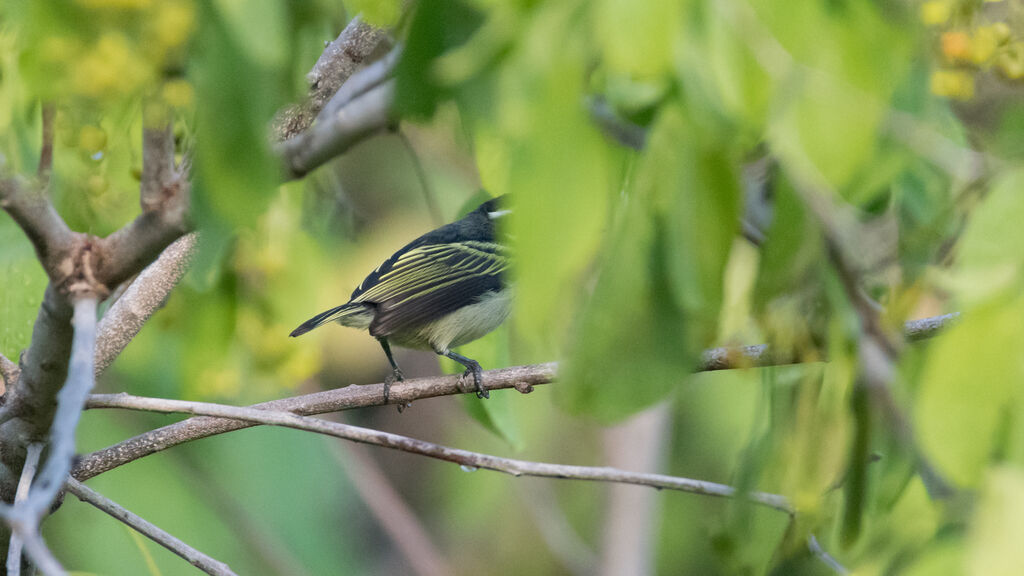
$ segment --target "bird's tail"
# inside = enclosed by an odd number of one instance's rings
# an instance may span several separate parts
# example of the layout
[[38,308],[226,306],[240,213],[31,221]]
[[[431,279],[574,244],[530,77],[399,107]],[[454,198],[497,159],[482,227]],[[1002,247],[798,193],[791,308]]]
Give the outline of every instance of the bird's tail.
[[360,303],[347,303],[323,312],[304,322],[290,333],[290,337],[296,337],[306,333],[324,324],[334,321],[339,321],[343,324],[348,324],[347,320],[351,317],[364,315],[366,313],[365,306]]

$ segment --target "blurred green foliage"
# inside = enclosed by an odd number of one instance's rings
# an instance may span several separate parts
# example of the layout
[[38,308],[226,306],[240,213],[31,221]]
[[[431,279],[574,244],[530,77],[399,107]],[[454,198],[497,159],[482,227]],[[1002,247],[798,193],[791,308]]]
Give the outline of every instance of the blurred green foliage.
[[[384,378],[388,366],[372,337],[330,326],[296,341],[286,336],[297,323],[340,302],[388,254],[431,227],[421,183],[401,139],[382,133],[300,182],[283,184],[267,135],[274,112],[305,94],[304,73],[352,15],[389,27],[405,47],[398,69],[398,115],[426,170],[432,196],[449,220],[490,195],[509,194],[515,210],[503,232],[515,250],[516,313],[500,330],[461,349],[488,368],[560,359],[561,380],[528,396],[503,390],[484,402],[471,397],[420,402],[400,417],[382,409],[345,414],[350,421],[477,450],[551,462],[602,464],[602,428],[661,402],[671,405],[663,472],[782,494],[798,507],[797,520],[741,502],[659,492],[654,561],[659,574],[828,574],[829,568],[806,549],[809,534],[856,574],[1021,574],[1024,508],[1024,355],[1024,252],[1021,88],[1015,81],[1024,35],[1021,3],[950,0],[889,4],[824,0],[615,0],[351,2],[303,1],[9,0],[0,5],[0,172],[34,174],[40,142],[40,101],[57,105],[57,134],[52,196],[72,228],[105,236],[137,214],[143,106],[158,101],[174,108],[179,158],[193,158],[193,219],[204,235],[194,269],[99,384],[106,391],[243,403]],[[96,478],[96,488],[245,574],[391,574],[408,569],[336,463],[329,440],[288,431],[254,429],[180,447]],[[458,573],[565,573],[564,559],[538,540],[529,482],[393,454],[376,455]],[[964,312],[959,325],[903,352],[892,389],[924,456],[965,495],[950,503],[933,500],[916,469],[917,458],[858,397],[858,322],[824,247],[820,222],[803,189],[819,192],[887,325],[951,310]],[[44,529],[66,566],[96,575],[154,573],[187,575],[192,569],[152,543],[139,544],[114,521],[70,499]],[[13,358],[27,345],[46,279],[27,240],[7,217],[0,219],[0,352]],[[551,482],[557,510],[588,547],[599,550],[606,522],[606,486]],[[803,365],[690,375],[705,347],[764,342],[802,361]],[[81,451],[99,448],[171,420],[161,416],[89,412],[82,428]],[[646,133],[644,150],[628,150],[603,131],[588,106],[597,99]],[[741,217],[758,201],[770,216],[760,247],[740,238]],[[956,156],[969,144],[988,156],[986,179],[966,182]],[[411,377],[438,371],[434,355],[400,351],[398,359]],[[762,188],[749,180],[746,164],[769,151],[774,159]]]

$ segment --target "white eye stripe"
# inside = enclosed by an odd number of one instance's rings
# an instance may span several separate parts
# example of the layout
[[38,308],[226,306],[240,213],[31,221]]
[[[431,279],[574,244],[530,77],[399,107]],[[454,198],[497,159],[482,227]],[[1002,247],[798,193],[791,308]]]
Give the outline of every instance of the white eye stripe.
[[486,213],[491,220],[494,220],[509,214],[513,211],[509,209],[501,210]]

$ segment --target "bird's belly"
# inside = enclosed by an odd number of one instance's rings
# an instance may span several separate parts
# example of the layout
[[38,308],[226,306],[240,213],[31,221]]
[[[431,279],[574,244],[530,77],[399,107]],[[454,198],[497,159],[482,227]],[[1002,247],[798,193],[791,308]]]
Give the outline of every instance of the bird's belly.
[[476,302],[458,309],[439,319],[431,322],[418,329],[413,337],[404,342],[405,338],[401,338],[395,341],[402,346],[444,350],[462,345],[478,339],[497,328],[508,316],[511,310],[512,289],[508,287],[500,291],[486,293]]

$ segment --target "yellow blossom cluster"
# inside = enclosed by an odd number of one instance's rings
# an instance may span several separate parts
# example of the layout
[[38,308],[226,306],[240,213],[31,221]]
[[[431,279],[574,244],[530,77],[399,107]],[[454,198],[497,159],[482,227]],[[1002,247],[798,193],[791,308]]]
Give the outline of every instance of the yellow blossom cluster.
[[[990,0],[980,4],[969,0],[927,0],[920,5],[920,20],[936,32],[938,64],[931,77],[930,88],[937,95],[964,101],[974,98],[976,74],[993,71],[1006,80],[1017,81],[1024,79],[1024,34],[1012,27],[1013,15],[1018,8],[1013,1]],[[1000,4],[999,10],[987,10],[987,4]]]
[[53,3],[51,11],[40,11],[32,28],[37,36],[30,44],[38,47],[36,53],[27,55],[41,96],[64,99],[78,97],[99,101],[132,97],[145,93],[161,95],[170,105],[185,106],[192,102],[191,86],[168,71],[180,70],[184,54],[196,24],[196,6],[192,0],[64,0]]

